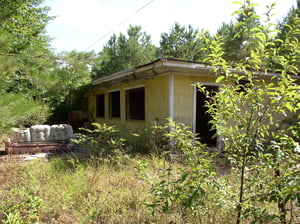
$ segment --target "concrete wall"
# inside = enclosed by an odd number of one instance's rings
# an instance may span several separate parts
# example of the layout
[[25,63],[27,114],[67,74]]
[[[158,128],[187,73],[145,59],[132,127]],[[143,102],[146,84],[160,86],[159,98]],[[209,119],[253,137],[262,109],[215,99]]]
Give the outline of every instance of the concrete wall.
[[[168,116],[168,79],[168,75],[161,75],[151,79],[143,80],[126,83],[114,86],[107,88],[96,88],[88,93],[87,95],[89,99],[89,107],[90,120],[95,121],[101,123],[113,124],[114,125],[123,126],[125,125],[134,128],[144,127],[147,126],[151,126],[154,121],[165,123]],[[143,86],[145,89],[145,120],[128,120],[126,117],[126,90]],[[113,91],[118,90],[120,91],[120,118],[111,118],[109,115],[109,92]],[[96,117],[96,95],[100,94],[105,94],[105,117]]]
[[[172,84],[170,82],[170,76],[173,76],[173,98],[173,117],[176,121],[184,123],[189,126],[193,127],[194,92],[196,88],[192,85],[198,82],[207,83],[215,83],[215,77],[208,77],[207,74],[196,74],[187,75],[186,73],[174,72],[168,72],[154,77],[151,79],[135,81],[114,86],[107,88],[96,88],[88,94],[89,100],[89,111],[91,120],[98,122],[103,123],[125,126],[132,128],[147,127],[151,126],[154,121],[161,123],[166,123],[166,119],[171,115],[170,110],[170,93],[170,89]],[[126,120],[126,90],[129,88],[135,88],[135,87],[144,86],[145,90],[145,121],[131,120]],[[121,108],[121,118],[109,118],[109,104],[108,93],[116,90],[120,90]],[[96,117],[96,95],[105,93],[105,118]]]
[[191,127],[193,127],[193,116],[194,104],[195,84],[199,82],[202,83],[215,83],[215,77],[205,77],[187,76],[183,76],[178,73],[174,75],[174,120],[185,124]]

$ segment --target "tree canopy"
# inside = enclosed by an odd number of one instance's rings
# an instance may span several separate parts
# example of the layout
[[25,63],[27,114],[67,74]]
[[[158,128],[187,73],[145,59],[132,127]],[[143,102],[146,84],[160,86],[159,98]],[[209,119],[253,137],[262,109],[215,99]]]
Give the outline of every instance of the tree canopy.
[[164,57],[168,58],[172,58],[185,60],[196,61],[201,61],[206,57],[201,50],[203,46],[203,42],[198,37],[199,30],[195,29],[190,25],[186,28],[185,26],[181,26],[179,23],[175,23],[175,24],[171,29],[170,33],[162,33],[161,35],[160,46],[158,50],[158,56],[162,58]]
[[246,2],[246,5],[241,6],[242,8],[248,7],[247,10],[241,11],[237,14],[233,13],[238,16],[237,17],[235,22],[231,21],[229,24],[223,23],[221,27],[217,31],[217,36],[221,36],[223,40],[224,58],[229,61],[229,63],[233,64],[241,59],[245,59],[250,56],[250,52],[254,47],[250,39],[251,37],[250,33],[245,31],[245,21],[247,21],[247,26],[249,26],[249,32],[250,30],[260,26],[260,22],[256,15],[250,19],[246,20],[250,16],[255,15],[254,5],[249,6],[250,2]]
[[[52,81],[49,73],[53,55],[51,52],[49,43],[50,39],[46,34],[46,25],[52,18],[47,15],[49,8],[40,6],[42,0],[30,0],[26,1],[20,0],[13,1],[5,0],[0,0],[0,19],[0,84],[1,82],[0,99],[1,103],[0,116],[6,118],[1,120],[0,129],[1,131],[5,130],[11,126],[16,124],[21,125],[27,124],[27,121],[38,122],[42,122],[46,118],[42,116],[36,116],[38,110],[40,111],[39,115],[43,115],[43,112],[47,113],[48,109],[43,103],[46,96],[47,89],[51,86]],[[5,104],[7,99],[11,99],[9,103]]]
[[108,43],[104,46],[103,51],[99,53],[98,61],[93,69],[93,77],[99,77],[112,74],[113,73],[121,71],[143,64],[147,63],[156,59],[156,48],[151,42],[151,37],[144,32],[142,32],[140,26],[130,26],[127,31],[127,35],[121,33],[117,36],[115,33],[109,40]]
[[59,81],[59,87],[62,98],[61,102],[65,100],[70,109],[72,105],[72,94],[81,87],[89,84],[91,80],[91,69],[94,62],[95,58],[94,52],[78,52],[74,50],[70,52],[62,52],[59,56],[59,65],[56,69],[56,74]]

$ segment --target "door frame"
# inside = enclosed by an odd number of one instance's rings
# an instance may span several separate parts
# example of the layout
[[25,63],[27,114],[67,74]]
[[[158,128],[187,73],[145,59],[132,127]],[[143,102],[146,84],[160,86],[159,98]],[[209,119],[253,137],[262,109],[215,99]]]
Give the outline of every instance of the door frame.
[[[194,134],[196,134],[196,130],[197,112],[197,93],[198,89],[197,84],[200,84],[204,86],[208,86],[219,87],[219,91],[218,89],[219,93],[222,85],[222,84],[217,83],[213,82],[194,82],[193,97],[193,104],[192,121],[192,130]],[[221,146],[220,136],[218,134],[216,141],[217,141],[216,146],[218,148],[222,147]]]

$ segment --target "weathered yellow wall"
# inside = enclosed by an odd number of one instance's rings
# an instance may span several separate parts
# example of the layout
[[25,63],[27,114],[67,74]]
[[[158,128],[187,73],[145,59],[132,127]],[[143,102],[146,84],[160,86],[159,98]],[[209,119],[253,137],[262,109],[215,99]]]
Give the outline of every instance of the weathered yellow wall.
[[[193,119],[194,93],[194,84],[198,82],[203,83],[215,83],[215,77],[202,77],[177,73],[166,73],[150,79],[131,82],[107,88],[95,88],[88,93],[89,101],[90,120],[102,123],[112,124],[120,126],[127,126],[131,128],[150,127],[154,121],[161,123],[165,123],[167,118],[170,116],[169,105],[169,79],[171,74],[174,78],[174,120],[185,124],[192,127]],[[126,120],[126,89],[131,88],[138,87],[143,85],[145,88],[145,121],[130,120]],[[116,90],[120,90],[121,106],[121,118],[110,118],[108,108],[108,93]],[[96,117],[96,95],[105,93],[105,118]]]
[[[95,88],[88,93],[87,94],[89,101],[90,120],[102,123],[113,124],[118,126],[122,126],[126,125],[132,128],[140,128],[147,126],[151,126],[154,121],[165,123],[165,118],[168,117],[168,79],[169,79],[167,75],[162,75],[156,77],[152,79],[136,81],[115,86],[108,88]],[[129,88],[141,87],[139,86],[144,86],[145,90],[145,121],[131,120],[126,120],[126,90]],[[109,116],[108,93],[116,90],[120,90],[121,112],[121,118],[110,118]],[[96,117],[96,95],[105,93],[105,118]]]
[[146,120],[148,125],[155,121],[159,122],[160,123],[165,123],[166,119],[169,115],[169,77],[166,73],[166,75],[157,77],[151,80],[148,80],[145,99],[145,106]]
[[205,77],[187,76],[183,76],[179,74],[174,74],[174,119],[175,121],[183,123],[191,127],[193,126],[193,118],[194,96],[194,88],[195,88],[193,84],[196,84],[197,82],[204,83],[210,83],[214,84],[215,82],[215,77]]

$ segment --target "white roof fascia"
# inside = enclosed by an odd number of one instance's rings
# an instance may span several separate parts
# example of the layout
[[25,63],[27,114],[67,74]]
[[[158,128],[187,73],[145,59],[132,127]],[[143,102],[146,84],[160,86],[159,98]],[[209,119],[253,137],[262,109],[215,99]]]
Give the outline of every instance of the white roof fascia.
[[[211,66],[207,66],[203,64],[199,63],[175,61],[169,60],[159,60],[155,62],[155,63],[144,66],[133,68],[123,71],[112,74],[92,81],[92,85],[96,85],[101,83],[104,82],[109,81],[120,78],[130,75],[134,73],[141,72],[149,70],[163,67],[170,68],[183,68],[195,70],[203,70],[205,71],[214,69],[215,67]],[[280,74],[272,73],[268,73],[266,74],[262,72],[256,72],[256,75],[264,77],[278,77],[279,75]],[[233,72],[241,74],[244,72],[233,69],[229,69],[231,73],[232,72]],[[291,78],[299,80],[300,76],[296,76],[294,74]]]
[[108,81],[114,79],[118,77],[122,77],[133,73],[134,69],[129,69],[127,70],[115,73],[112,74],[104,77],[102,77],[98,79],[92,81],[92,85],[95,85],[102,82],[103,81]]
[[115,73],[92,81],[92,85],[96,85],[102,82],[107,81],[108,81],[123,77],[130,75],[136,72],[140,72],[156,68],[161,66],[161,61],[159,61],[157,62],[149,65],[136,68],[132,68],[127,70]]
[[197,63],[188,64],[183,62],[183,63],[178,62],[166,61],[167,62],[162,62],[163,66],[171,67],[182,68],[196,69],[205,70],[210,70],[214,68],[215,67],[210,66],[207,66],[203,64]]

